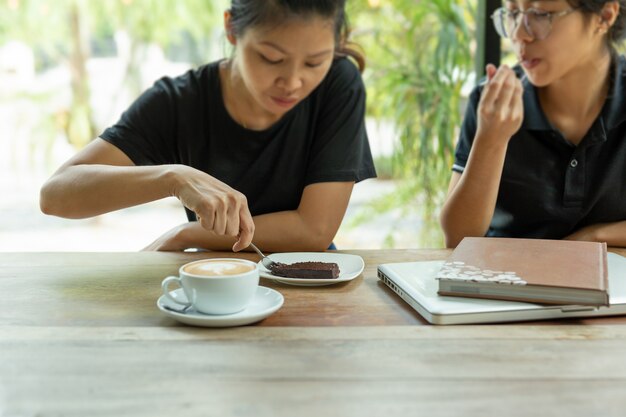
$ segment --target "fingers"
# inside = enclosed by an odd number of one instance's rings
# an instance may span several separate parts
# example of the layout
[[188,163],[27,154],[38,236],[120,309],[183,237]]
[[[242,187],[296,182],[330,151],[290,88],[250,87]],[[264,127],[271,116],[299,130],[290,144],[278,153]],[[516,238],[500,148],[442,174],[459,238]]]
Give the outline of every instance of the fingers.
[[[517,111],[518,104],[520,105],[522,89],[521,83],[518,79],[514,71],[508,67],[503,65],[492,75],[487,74],[490,78],[488,83],[484,88],[481,98],[480,107],[481,116],[486,119],[490,119],[494,118],[499,122],[504,122],[510,118],[511,114]],[[494,68],[488,67],[488,71],[493,71]]]
[[482,95],[481,100],[486,108],[491,112],[495,103],[500,95],[503,88],[504,83],[507,78],[513,72],[508,66],[502,65],[496,72],[489,80],[484,89]]
[[247,205],[242,206],[241,210],[239,214],[239,222],[240,226],[239,237],[238,241],[234,244],[233,249],[234,252],[237,252],[248,247],[252,241],[255,229],[255,226],[252,217]]
[[495,144],[500,145],[507,142],[520,128],[523,116],[523,88],[514,71],[505,64],[496,70],[492,64],[486,67],[488,80],[484,86],[477,111],[479,136]]
[[215,199],[215,200],[212,206],[215,214],[215,222],[212,231],[219,235],[225,235],[227,227],[228,219],[227,215],[228,211],[228,196],[223,196],[225,197]]
[[207,210],[203,216],[196,214],[197,220],[205,230],[212,230],[214,229],[215,219],[215,213],[209,210]]
[[201,171],[189,167],[184,174],[185,181],[175,194],[185,206],[195,212],[199,224],[206,230],[210,231],[219,236],[240,236],[238,247],[244,248],[248,246],[252,238],[254,227],[245,196],[219,180]]
[[513,112],[513,108],[511,106],[513,97],[516,95],[516,87],[519,82],[515,76],[512,77],[508,76],[501,81],[501,87],[499,96],[495,99],[494,105],[498,110],[496,114],[499,116],[499,121],[503,122],[507,120]]
[[510,110],[510,118],[521,123],[523,119],[524,112],[523,99],[523,87],[521,81],[516,80],[515,86],[511,95],[508,106]]
[[242,228],[240,224],[242,208],[245,208],[246,220],[249,224],[245,227],[247,232],[250,228],[250,224],[252,220],[247,204],[247,200],[245,195],[229,188],[221,192],[215,193],[209,197],[203,196],[203,201],[195,210],[197,218],[203,228],[210,231],[220,236],[238,236]]
[[240,231],[240,215],[241,207],[244,206],[247,208],[247,202],[245,196],[241,195],[233,199],[229,205],[228,210],[226,214],[227,222],[225,232],[225,234],[231,236],[235,236],[239,235]]
[[496,66],[492,64],[488,64],[486,67],[487,82],[491,81],[495,75],[497,70]]

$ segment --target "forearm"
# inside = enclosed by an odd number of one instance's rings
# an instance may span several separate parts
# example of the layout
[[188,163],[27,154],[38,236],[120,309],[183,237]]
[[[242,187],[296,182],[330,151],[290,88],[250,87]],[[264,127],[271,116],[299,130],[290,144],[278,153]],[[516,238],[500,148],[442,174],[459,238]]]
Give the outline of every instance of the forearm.
[[[304,188],[297,210],[270,213],[250,218],[250,232],[244,241],[245,234],[240,227],[240,237],[234,247],[236,231],[229,233],[215,233],[202,222],[202,225],[195,222],[181,225],[171,230],[146,247],[145,250],[167,250],[174,251],[192,248],[199,248],[211,250],[239,250],[246,249],[252,239],[260,249],[269,252],[302,251],[325,251],[332,242],[345,214],[354,184],[353,182],[312,183]],[[328,201],[334,203],[329,206]]]
[[[253,217],[255,225],[254,242],[258,247],[267,252],[304,251],[322,251],[327,249],[336,233],[338,226],[326,225],[319,227],[311,227],[307,221],[295,210],[265,214]],[[236,239],[228,236],[219,236],[205,230],[198,224],[194,222],[181,230],[179,238],[183,247],[189,248],[193,247],[211,250],[230,251]]]
[[599,224],[596,232],[596,236],[595,240],[599,242],[606,242],[608,246],[619,247],[626,247],[626,221],[619,221],[619,222]]
[[498,147],[491,147],[483,146],[477,138],[465,169],[458,182],[450,193],[441,213],[441,223],[444,233],[447,247],[455,247],[465,236],[484,236],[487,231],[493,216],[499,188],[506,151],[506,145]]
[[53,176],[42,188],[40,198],[40,203],[42,211],[47,214],[68,218],[85,218],[152,201],[171,196],[174,179],[173,169],[171,165],[138,167],[134,166],[118,166],[85,164],[67,167]]
[[316,223],[306,219],[298,210],[294,211],[287,211],[272,213],[254,217],[256,228],[254,241],[259,246],[270,252],[299,251],[324,251],[329,247],[335,236],[340,224],[333,224],[332,221]]

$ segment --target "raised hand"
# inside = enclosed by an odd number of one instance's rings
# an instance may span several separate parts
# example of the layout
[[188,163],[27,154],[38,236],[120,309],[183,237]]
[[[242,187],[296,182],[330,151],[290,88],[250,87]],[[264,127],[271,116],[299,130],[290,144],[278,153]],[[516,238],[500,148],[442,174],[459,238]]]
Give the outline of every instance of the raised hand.
[[195,212],[200,224],[204,229],[221,236],[228,236],[239,237],[233,247],[233,251],[238,251],[247,248],[252,240],[255,228],[245,195],[213,177],[199,170],[186,166],[181,165],[176,168],[176,179],[172,195],[176,196],[186,207]]
[[517,79],[515,72],[509,67],[504,65],[497,69],[494,65],[490,64],[486,67],[488,80],[483,89],[477,112],[478,121],[477,132],[477,139],[491,141],[495,144],[507,144],[510,139],[521,127],[524,113],[522,96],[523,92],[521,81]]

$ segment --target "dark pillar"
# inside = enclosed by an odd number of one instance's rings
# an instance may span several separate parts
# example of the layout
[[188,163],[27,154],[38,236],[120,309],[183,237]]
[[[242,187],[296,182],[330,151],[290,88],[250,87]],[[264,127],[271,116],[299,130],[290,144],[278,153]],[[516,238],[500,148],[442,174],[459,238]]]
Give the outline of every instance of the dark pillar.
[[486,64],[491,63],[499,67],[500,61],[501,50],[500,43],[500,38],[494,28],[491,18],[492,13],[498,8],[502,6],[502,0],[478,0],[477,17],[477,48],[475,60],[476,64],[475,69],[477,76],[477,80],[484,76]]

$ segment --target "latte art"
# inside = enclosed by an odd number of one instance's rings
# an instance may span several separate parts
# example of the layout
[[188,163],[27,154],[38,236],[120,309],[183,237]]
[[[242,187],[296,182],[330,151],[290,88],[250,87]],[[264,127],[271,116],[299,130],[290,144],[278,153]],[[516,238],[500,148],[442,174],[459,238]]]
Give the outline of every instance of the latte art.
[[[192,306],[197,312],[214,315],[231,314],[244,310],[252,301],[257,293],[259,278],[259,271],[256,263],[244,259],[230,258],[212,258],[194,261],[181,266],[178,271],[179,275],[166,277],[161,284],[163,295],[172,303],[186,307]],[[186,297],[178,297],[173,295],[175,291],[170,290],[170,285],[178,285]]]
[[221,276],[238,275],[246,273],[255,269],[255,266],[240,261],[218,260],[214,261],[208,260],[189,264],[182,270],[186,273],[198,276],[206,276],[210,277],[215,276]]

